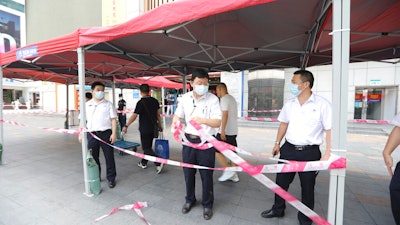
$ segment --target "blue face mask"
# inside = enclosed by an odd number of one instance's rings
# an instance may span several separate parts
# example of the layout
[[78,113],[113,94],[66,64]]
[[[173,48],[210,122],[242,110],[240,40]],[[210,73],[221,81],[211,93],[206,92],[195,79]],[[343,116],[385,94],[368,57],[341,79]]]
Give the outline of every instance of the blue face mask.
[[294,96],[298,96],[301,92],[302,91],[298,89],[298,84],[295,84],[291,83],[290,86],[290,91]]
[[197,94],[201,96],[208,92],[208,90],[209,86],[207,85],[195,85],[195,89],[194,90]]
[[104,94],[106,94],[102,91],[96,91],[95,94],[96,99],[99,99],[100,100],[104,98]]

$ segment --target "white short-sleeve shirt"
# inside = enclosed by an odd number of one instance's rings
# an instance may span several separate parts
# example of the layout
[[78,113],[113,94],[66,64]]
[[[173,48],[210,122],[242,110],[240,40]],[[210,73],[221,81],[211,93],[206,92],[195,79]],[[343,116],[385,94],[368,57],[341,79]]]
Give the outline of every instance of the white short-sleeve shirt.
[[116,118],[117,116],[115,108],[112,103],[104,99],[101,101],[97,103],[96,103],[93,99],[87,102],[86,103],[86,113],[87,127],[88,131],[102,131],[110,129],[112,129],[112,124],[111,119]]
[[[211,93],[207,93],[203,95],[200,99],[196,100],[194,96],[193,91],[185,93],[182,97],[178,104],[175,114],[177,116],[180,118],[184,118],[186,123],[185,132],[186,133],[195,135],[199,135],[198,131],[192,126],[189,122],[192,118],[196,116],[204,118],[213,119],[221,119],[221,111],[218,97]],[[218,128],[212,128],[206,125],[201,125],[204,130],[208,133],[212,135],[216,134]]]
[[292,98],[287,101],[280,112],[278,119],[281,122],[288,123],[288,127],[286,133],[286,140],[295,145],[321,145],[324,141],[324,131],[332,129],[332,110],[331,103],[323,97],[313,94],[312,94],[308,100],[301,106],[297,97]]
[[[227,94],[220,98],[220,101],[221,111],[228,111],[228,118],[226,127],[225,132],[226,135],[237,135],[238,131],[237,118],[238,120],[237,103],[235,99],[232,95]],[[221,134],[221,130],[220,128],[220,132]]]

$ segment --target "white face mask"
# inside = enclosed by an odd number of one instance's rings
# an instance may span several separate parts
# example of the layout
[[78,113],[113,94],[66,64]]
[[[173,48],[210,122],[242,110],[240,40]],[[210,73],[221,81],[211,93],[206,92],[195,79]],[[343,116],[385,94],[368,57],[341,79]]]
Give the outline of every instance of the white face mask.
[[302,91],[298,89],[298,84],[295,84],[291,83],[290,86],[290,91],[294,96],[298,96]]
[[104,98],[105,93],[102,91],[96,91],[95,94],[96,99],[100,100]]
[[208,92],[208,90],[209,86],[207,85],[195,85],[195,89],[194,90],[197,94],[201,96]]

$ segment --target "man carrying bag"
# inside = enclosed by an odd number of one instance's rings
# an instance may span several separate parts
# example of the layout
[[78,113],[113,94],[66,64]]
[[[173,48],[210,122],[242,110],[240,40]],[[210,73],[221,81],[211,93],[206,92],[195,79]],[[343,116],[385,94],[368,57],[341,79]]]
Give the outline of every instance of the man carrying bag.
[[[150,90],[149,85],[143,84],[139,87],[142,98],[138,102],[135,109],[133,115],[129,119],[124,127],[123,126],[122,132],[126,133],[129,126],[131,124],[135,121],[139,114],[139,127],[141,143],[144,154],[152,156],[156,156],[152,149],[153,139],[157,137],[154,130],[158,127],[158,131],[162,132],[160,109],[158,100],[150,96]],[[142,159],[138,164],[139,168],[146,169],[148,160]],[[156,169],[156,173],[159,174],[163,168],[163,164],[155,162]]]

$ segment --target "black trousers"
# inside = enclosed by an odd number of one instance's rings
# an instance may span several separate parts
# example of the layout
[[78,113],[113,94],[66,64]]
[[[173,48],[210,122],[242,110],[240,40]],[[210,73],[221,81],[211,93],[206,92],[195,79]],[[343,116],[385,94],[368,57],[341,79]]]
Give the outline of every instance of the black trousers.
[[[296,150],[294,145],[286,142],[281,146],[280,153],[280,159],[292,160],[301,161],[315,161],[320,160],[321,154],[319,146],[315,146],[302,150]],[[318,171],[311,171],[309,172],[298,172],[300,180],[301,186],[301,202],[311,209],[314,209],[314,190],[316,178]],[[285,190],[287,191],[294,178],[296,173],[292,172],[293,173],[278,173],[276,177],[276,183]],[[285,200],[276,194],[275,195],[275,200],[274,204],[272,208],[275,212],[279,214],[283,213],[286,207]],[[298,219],[301,225],[312,224],[312,221],[306,216],[300,212],[298,214]]]
[[[95,160],[99,167],[99,173],[101,177],[101,169],[99,157],[100,147],[102,148],[105,157],[106,165],[106,172],[107,180],[110,181],[115,181],[116,173],[116,169],[114,157],[114,151],[112,147],[106,144],[99,141],[93,137],[92,138],[91,134],[87,133],[88,145],[88,149],[91,149],[94,160]],[[91,132],[102,140],[108,143],[110,143],[110,137],[112,133],[111,128],[110,130],[94,132]]]
[[[182,155],[182,159],[184,163],[188,163],[193,164],[210,167],[215,167],[215,149],[211,148],[206,150],[200,150],[183,145]],[[213,170],[208,170],[200,169],[199,171],[202,183],[202,204],[204,208],[212,208],[214,200],[213,185]],[[184,167],[183,170],[185,179],[186,189],[186,198],[185,196],[186,203],[192,203],[196,202],[195,191],[195,176],[197,169],[189,168]],[[194,139],[187,137],[190,142],[195,143],[199,143],[202,141],[198,138]]]
[[237,147],[237,141],[236,139],[237,135],[226,135],[226,140],[222,140],[221,138],[221,134],[219,132],[216,136],[216,138],[217,140],[225,142],[236,147]]
[[124,115],[121,114],[123,113],[118,113],[118,123],[119,121],[121,132],[123,128],[126,124],[126,114]]
[[395,221],[397,225],[400,225],[400,161],[396,166],[393,177],[392,177],[389,189],[390,191],[391,205],[392,211]]
[[[156,156],[152,148],[154,136],[154,133],[142,133],[142,132],[140,133],[141,143],[144,154],[152,156]],[[147,165],[148,160],[144,159],[141,160],[142,165]],[[161,164],[156,162],[154,163],[157,167],[158,166]]]

